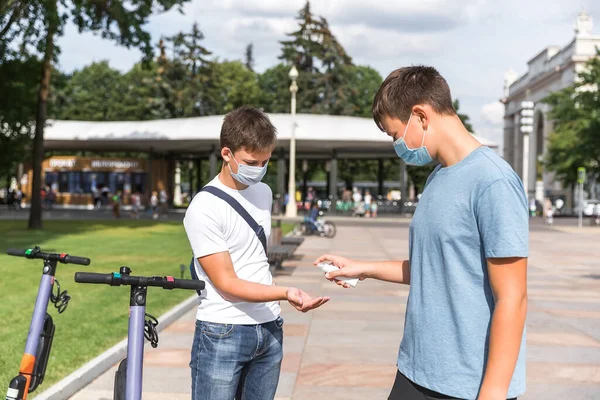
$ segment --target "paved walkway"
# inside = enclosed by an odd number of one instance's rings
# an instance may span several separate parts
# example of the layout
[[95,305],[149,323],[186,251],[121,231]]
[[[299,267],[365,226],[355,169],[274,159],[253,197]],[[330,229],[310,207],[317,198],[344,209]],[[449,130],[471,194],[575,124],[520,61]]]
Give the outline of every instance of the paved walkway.
[[[386,399],[394,378],[396,354],[401,338],[408,287],[375,281],[360,282],[356,288],[345,290],[328,282],[311,263],[319,254],[332,252],[359,259],[402,259],[407,257],[407,227],[403,224],[399,227],[341,226],[335,239],[308,238],[299,250],[302,259],[287,263],[286,272],[275,279],[279,285],[295,285],[311,293],[331,296],[331,302],[311,313],[302,314],[283,303],[284,333],[284,358],[277,399],[328,399]],[[529,400],[574,399],[583,400],[600,399],[600,268],[598,247],[600,229],[577,233],[537,226],[531,233],[531,255],[529,273],[528,355],[528,392],[522,399]],[[158,349],[147,348],[145,359],[144,399],[189,399],[191,383],[188,365],[194,326],[194,310],[162,332]],[[76,400],[112,399],[114,367],[72,398]]]

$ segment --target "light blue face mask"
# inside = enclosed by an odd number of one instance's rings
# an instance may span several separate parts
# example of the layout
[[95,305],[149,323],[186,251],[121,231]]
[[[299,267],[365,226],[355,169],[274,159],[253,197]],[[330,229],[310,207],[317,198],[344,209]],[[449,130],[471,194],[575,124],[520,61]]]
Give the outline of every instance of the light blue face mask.
[[433,160],[424,144],[426,131],[423,132],[423,138],[421,146],[417,148],[411,149],[406,145],[405,138],[412,117],[412,113],[411,113],[404,132],[403,136],[394,141],[393,146],[396,153],[406,164],[416,166],[423,166],[433,161]]
[[238,172],[234,174],[229,165],[230,172],[232,177],[240,183],[244,185],[250,186],[259,183],[264,177],[267,171],[268,162],[263,167],[251,166],[239,163],[231,153],[231,156],[238,166]]

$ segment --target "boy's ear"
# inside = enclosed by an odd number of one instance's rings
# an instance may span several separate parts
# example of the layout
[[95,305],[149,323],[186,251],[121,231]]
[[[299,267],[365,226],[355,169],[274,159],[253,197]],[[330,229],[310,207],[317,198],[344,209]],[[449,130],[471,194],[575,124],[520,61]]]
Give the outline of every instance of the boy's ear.
[[229,163],[231,160],[231,151],[226,147],[225,147],[221,149],[221,156],[223,160],[227,163]]

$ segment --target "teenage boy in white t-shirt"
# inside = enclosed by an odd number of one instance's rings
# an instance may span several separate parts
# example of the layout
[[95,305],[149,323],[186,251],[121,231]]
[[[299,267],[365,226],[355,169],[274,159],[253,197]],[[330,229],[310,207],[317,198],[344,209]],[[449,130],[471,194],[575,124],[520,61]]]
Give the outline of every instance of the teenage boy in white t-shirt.
[[[273,399],[277,388],[282,358],[283,321],[280,315],[279,300],[286,300],[299,311],[305,312],[320,306],[328,301],[327,297],[312,298],[300,289],[274,285],[267,257],[261,241],[245,219],[229,204],[211,193],[202,191],[193,198],[184,218],[184,225],[194,256],[195,271],[199,279],[206,280],[206,288],[202,293],[198,312],[190,365],[192,373],[192,400],[231,400],[235,397],[250,400]],[[235,199],[264,230],[267,238],[271,229],[272,192],[266,184],[260,182],[266,173],[267,165],[276,142],[276,130],[265,113],[254,108],[244,106],[225,115],[221,131],[220,141],[223,164],[221,171],[208,185],[221,190]]]

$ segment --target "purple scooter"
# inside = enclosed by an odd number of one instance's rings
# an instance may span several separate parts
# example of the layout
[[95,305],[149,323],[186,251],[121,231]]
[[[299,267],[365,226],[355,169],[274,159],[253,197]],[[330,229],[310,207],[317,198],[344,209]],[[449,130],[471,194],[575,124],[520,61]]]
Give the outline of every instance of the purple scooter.
[[106,284],[113,286],[120,286],[124,285],[131,286],[130,293],[130,309],[129,314],[127,358],[122,360],[115,375],[114,392],[114,400],[140,400],[142,391],[142,380],[144,345],[144,337],[149,340],[153,348],[158,347],[158,334],[156,328],[158,321],[152,316],[145,313],[147,290],[149,286],[159,287],[170,290],[175,289],[203,290],[206,282],[199,280],[176,279],[170,276],[164,277],[153,276],[149,277],[142,277],[130,276],[131,269],[125,266],[120,268],[120,273],[103,274],[80,272],[75,273],[75,281],[79,283]]
[[[8,255],[25,257],[29,259],[41,259],[44,263],[42,275],[24,352],[18,375],[11,380],[7,391],[6,400],[26,400],[29,393],[34,391],[43,382],[52,344],[55,328],[52,318],[47,312],[48,305],[51,301],[60,313],[64,312],[71,298],[66,290],[61,292],[59,282],[55,277],[57,263],[86,265],[90,265],[90,258],[71,256],[67,254],[49,253],[41,252],[37,246],[32,249],[25,250],[11,249],[6,250]],[[55,286],[56,294],[52,291]]]

